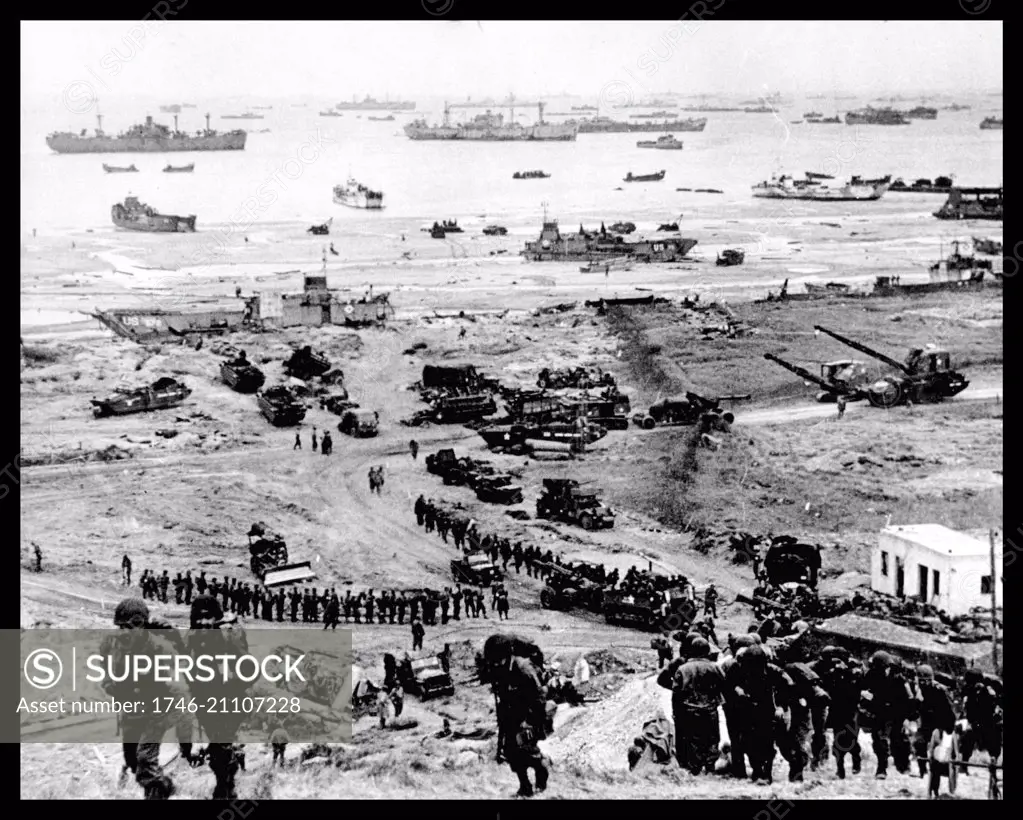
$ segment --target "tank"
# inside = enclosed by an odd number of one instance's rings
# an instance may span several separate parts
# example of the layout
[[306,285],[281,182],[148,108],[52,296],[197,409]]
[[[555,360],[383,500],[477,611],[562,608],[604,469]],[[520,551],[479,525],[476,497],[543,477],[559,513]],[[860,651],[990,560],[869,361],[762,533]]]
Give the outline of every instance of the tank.
[[242,393],[255,393],[262,387],[265,381],[265,377],[261,370],[249,362],[242,352],[238,357],[222,363],[220,367],[221,378],[227,385],[237,392]]
[[310,346],[304,346],[294,352],[290,358],[284,363],[284,370],[288,376],[304,380],[308,380],[326,374],[331,368],[331,363],[327,358],[318,352],[314,352]]
[[192,392],[184,383],[169,377],[164,377],[147,386],[136,388],[118,388],[110,395],[102,399],[92,399],[93,413],[96,418],[114,415],[123,415],[152,410],[174,407],[182,403]]
[[278,385],[267,389],[257,394],[257,402],[260,410],[270,423],[278,427],[298,425],[304,419],[306,412],[305,406],[302,402],[288,386]]

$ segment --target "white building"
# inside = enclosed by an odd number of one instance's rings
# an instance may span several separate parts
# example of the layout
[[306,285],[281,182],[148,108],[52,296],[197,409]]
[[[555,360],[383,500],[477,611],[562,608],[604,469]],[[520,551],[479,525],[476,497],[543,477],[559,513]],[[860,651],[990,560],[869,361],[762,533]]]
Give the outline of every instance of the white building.
[[889,526],[881,531],[878,546],[872,557],[871,588],[875,591],[899,597],[910,597],[933,605],[953,616],[968,613],[971,607],[991,607],[991,588],[994,583],[998,608],[1005,606],[1002,597],[1002,556],[1000,548],[996,550],[994,579],[992,573],[990,543],[936,524],[921,524],[908,526]]

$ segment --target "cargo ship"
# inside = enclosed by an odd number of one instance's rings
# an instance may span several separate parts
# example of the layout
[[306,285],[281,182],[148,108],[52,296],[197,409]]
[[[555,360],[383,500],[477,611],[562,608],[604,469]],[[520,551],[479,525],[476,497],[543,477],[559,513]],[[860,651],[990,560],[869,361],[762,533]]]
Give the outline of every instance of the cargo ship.
[[980,128],[984,130],[994,129],[995,130],[1003,130],[1003,121],[1001,118],[987,117],[980,123]]
[[168,215],[160,214],[153,208],[139,201],[137,197],[128,196],[123,204],[119,203],[112,206],[111,213],[112,220],[117,227],[121,229],[144,232],[195,232],[196,215],[184,216]]
[[350,177],[345,185],[336,185],[333,190],[333,201],[338,204],[353,208],[377,210],[383,209],[383,192],[373,191]]
[[948,199],[939,210],[933,214],[937,218],[945,220],[977,219],[992,220],[1003,220],[1003,188],[951,188]]
[[365,110],[378,111],[384,110],[389,111],[414,111],[417,103],[409,101],[379,101],[367,95],[362,101],[357,101],[354,95],[351,102],[342,102],[337,104],[336,108],[341,111],[356,110],[367,111]]
[[903,113],[906,118],[927,119],[932,120],[937,118],[938,109],[934,108],[922,106],[918,106]]
[[450,121],[450,108],[445,105],[443,125],[429,126],[423,118],[404,126],[404,132],[412,140],[517,141],[575,141],[579,127],[573,123],[551,124],[543,121],[544,103],[538,103],[539,116],[538,122],[531,126],[523,126],[514,122],[505,124],[503,114],[494,114],[488,109],[485,113],[477,115],[467,123],[451,126]]
[[527,241],[525,248],[520,254],[530,261],[545,262],[601,262],[613,260],[617,267],[630,263],[640,262],[655,263],[674,262],[682,260],[696,244],[698,240],[681,236],[659,237],[651,239],[626,237],[605,231],[587,232],[582,229],[577,233],[562,235],[559,230],[557,220],[549,220],[545,213],[540,237],[534,241]]
[[690,118],[682,120],[667,120],[660,122],[634,122],[616,121],[606,117],[596,117],[588,119],[566,121],[566,125],[577,125],[579,133],[647,133],[656,132],[667,133],[685,131],[700,132],[704,130],[707,122],[707,118]]
[[637,147],[658,149],[665,150],[682,150],[685,144],[670,134],[659,137],[656,141],[637,141]]
[[797,180],[790,176],[773,177],[752,187],[753,197],[764,198],[833,201],[872,201],[880,199],[889,188],[891,181],[891,176],[873,180],[863,180],[854,176],[849,182],[835,186],[828,183],[830,177],[808,174],[807,179]]
[[869,105],[865,108],[847,112],[845,116],[846,125],[906,125],[911,123],[902,112],[889,107],[883,108],[874,108]]
[[46,137],[46,144],[56,153],[148,153],[182,151],[203,151],[244,150],[247,132],[239,130],[223,133],[211,129],[209,125],[210,115],[206,114],[206,130],[191,135],[177,130],[177,116],[174,130],[154,122],[151,116],[147,116],[144,125],[136,125],[116,136],[107,135],[102,128],[102,115],[97,115],[98,124],[94,136],[86,136],[85,129],[79,135],[68,132],[55,132]]

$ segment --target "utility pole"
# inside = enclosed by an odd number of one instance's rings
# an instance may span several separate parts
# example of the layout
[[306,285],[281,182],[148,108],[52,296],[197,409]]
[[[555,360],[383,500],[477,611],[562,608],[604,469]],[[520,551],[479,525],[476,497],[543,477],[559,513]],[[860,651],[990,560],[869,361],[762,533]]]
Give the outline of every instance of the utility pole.
[[996,591],[998,579],[996,573],[995,529],[989,530],[991,574],[991,616],[992,638],[992,660],[995,673],[999,673],[998,639],[997,632],[996,599]]

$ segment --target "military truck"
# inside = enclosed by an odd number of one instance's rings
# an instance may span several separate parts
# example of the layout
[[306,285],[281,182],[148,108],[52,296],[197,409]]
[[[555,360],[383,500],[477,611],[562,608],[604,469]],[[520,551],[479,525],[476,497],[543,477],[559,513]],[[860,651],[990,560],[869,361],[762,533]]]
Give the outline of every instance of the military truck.
[[512,477],[506,473],[475,477],[471,483],[478,499],[485,502],[509,505],[522,503],[523,499],[522,487],[512,483]]
[[490,394],[478,394],[474,395],[441,397],[435,400],[430,409],[418,412],[410,419],[406,423],[411,426],[419,426],[425,423],[447,424],[454,423],[462,423],[472,420],[477,420],[496,413],[498,408]]
[[612,374],[604,372],[598,368],[594,371],[581,367],[556,369],[545,368],[540,371],[537,380],[537,386],[543,389],[577,388],[584,389],[599,387],[614,386],[616,382]]
[[367,409],[350,409],[344,413],[338,425],[338,430],[347,435],[355,437],[372,437],[378,434],[378,428],[379,416],[378,412]]
[[490,462],[476,460],[469,457],[456,457],[454,450],[450,448],[440,450],[426,457],[426,468],[429,473],[440,476],[445,485],[454,486],[459,486],[469,483],[472,477],[476,475],[492,475],[495,471]]
[[319,353],[313,351],[311,347],[307,345],[294,351],[291,357],[284,362],[284,370],[288,376],[304,380],[308,380],[325,374],[331,370],[331,363],[326,357]]
[[220,374],[223,381],[234,390],[240,393],[255,393],[262,387],[265,381],[265,377],[262,371],[246,359],[244,351],[239,351],[237,356],[222,363],[220,367]]
[[162,377],[150,385],[137,388],[115,388],[112,394],[102,399],[92,399],[93,413],[96,418],[100,418],[113,415],[123,415],[152,410],[174,407],[182,403],[192,392],[184,383],[169,377]]
[[500,570],[484,551],[474,551],[468,553],[460,559],[451,561],[451,569],[454,582],[476,586],[487,586],[503,577]]
[[270,530],[264,522],[255,522],[247,534],[249,540],[250,566],[252,573],[262,581],[268,571],[286,565],[288,561],[288,549],[282,536]]
[[666,426],[694,425],[700,423],[705,415],[713,415],[727,424],[734,423],[734,415],[730,412],[725,412],[719,404],[723,401],[747,400],[751,398],[751,394],[723,396],[716,398],[707,398],[690,391],[681,397],[665,398],[651,405],[647,413],[634,415],[633,420],[635,424],[647,430]]
[[278,385],[265,389],[257,394],[257,403],[261,412],[271,424],[278,427],[293,426],[301,423],[306,413],[306,407],[291,388],[286,385]]
[[607,528],[613,528],[615,518],[612,510],[599,501],[595,493],[582,489],[576,480],[568,479],[552,479],[544,478],[542,492],[536,503],[536,514],[538,518],[554,519],[578,525],[588,530]]
[[398,665],[397,672],[398,681],[406,693],[415,695],[424,701],[434,697],[449,696],[454,694],[454,686],[449,673],[445,671],[440,657],[434,654],[412,654],[406,653]]
[[603,611],[606,623],[635,626],[644,629],[661,631],[668,628],[679,629],[695,620],[698,612],[695,602],[689,599],[681,589],[642,592],[617,589],[604,590],[603,601]]
[[604,591],[602,586],[585,578],[580,574],[555,563],[542,563],[542,567],[551,572],[540,594],[540,603],[543,608],[566,611],[576,608],[586,609],[595,613],[601,612],[603,608]]

